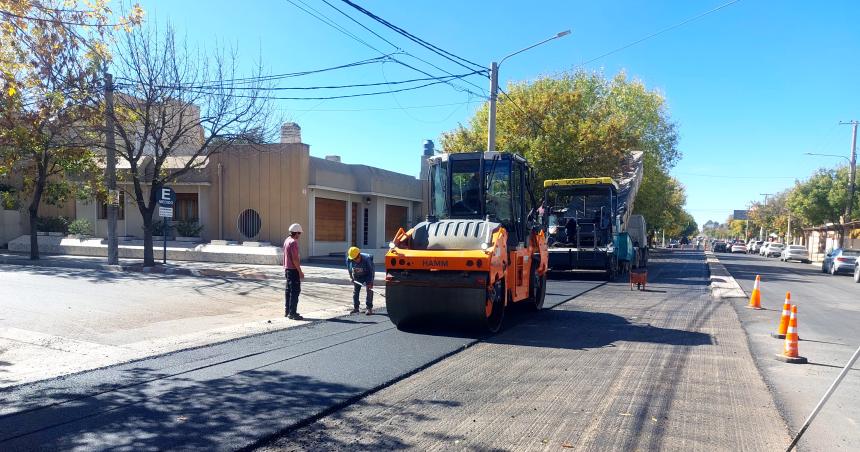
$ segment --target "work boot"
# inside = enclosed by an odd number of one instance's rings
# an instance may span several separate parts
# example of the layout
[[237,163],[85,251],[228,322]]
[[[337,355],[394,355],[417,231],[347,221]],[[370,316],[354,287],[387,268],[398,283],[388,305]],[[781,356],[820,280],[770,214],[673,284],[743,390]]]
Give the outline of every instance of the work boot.
[[351,312],[350,310],[350,314],[359,314],[360,312],[361,311],[357,308],[354,308]]
[[373,311],[372,308],[368,308],[366,311],[366,315],[373,315]]
[[297,313],[291,314],[293,315],[288,316],[289,319],[296,320],[303,320],[304,318],[304,317]]

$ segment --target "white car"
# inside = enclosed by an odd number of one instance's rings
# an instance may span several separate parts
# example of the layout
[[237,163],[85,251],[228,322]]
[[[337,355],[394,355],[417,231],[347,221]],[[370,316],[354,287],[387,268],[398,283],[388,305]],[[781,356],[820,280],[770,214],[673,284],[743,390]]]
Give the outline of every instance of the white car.
[[747,251],[747,247],[744,243],[740,242],[738,242],[731,245],[731,253],[746,253]]
[[810,263],[808,251],[805,246],[801,245],[790,245],[785,247],[780,255],[780,260],[786,262],[792,260],[799,261],[805,263]]
[[762,247],[766,244],[765,242],[761,240],[757,240],[748,248],[750,253],[760,253],[761,247]]
[[780,257],[782,252],[785,248],[785,244],[773,242],[768,244],[767,248],[762,247],[764,250],[762,254],[766,257]]

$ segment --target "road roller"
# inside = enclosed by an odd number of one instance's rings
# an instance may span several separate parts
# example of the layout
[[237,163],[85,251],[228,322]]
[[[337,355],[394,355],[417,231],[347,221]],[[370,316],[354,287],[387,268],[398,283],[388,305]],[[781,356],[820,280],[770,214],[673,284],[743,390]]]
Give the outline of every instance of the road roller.
[[446,153],[429,157],[429,206],[427,218],[407,231],[402,228],[395,234],[385,258],[386,274],[386,302],[389,318],[400,329],[425,326],[462,326],[495,332],[502,326],[506,307],[514,303],[523,303],[536,310],[541,309],[545,298],[548,255],[544,228],[532,189],[535,174],[524,158],[516,154],[500,152]]

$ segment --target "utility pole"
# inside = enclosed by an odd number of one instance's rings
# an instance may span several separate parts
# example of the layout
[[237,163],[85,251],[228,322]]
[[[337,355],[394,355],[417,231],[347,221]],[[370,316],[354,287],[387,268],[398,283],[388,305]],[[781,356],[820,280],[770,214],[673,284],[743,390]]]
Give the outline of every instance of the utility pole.
[[118,265],[117,215],[118,211],[119,194],[116,188],[116,157],[114,123],[113,81],[112,74],[104,71],[106,111],[105,115],[106,143],[106,159],[105,178],[108,191],[107,202],[108,244],[108,265]]
[[849,175],[849,197],[845,209],[845,213],[843,222],[842,233],[840,237],[840,247],[844,246],[844,242],[847,231],[844,223],[852,221],[851,216],[853,207],[855,188],[856,166],[856,144],[857,136],[858,120],[853,120],[839,123],[843,125],[852,125],[852,140],[850,152]]
[[496,115],[498,91],[498,65],[496,62],[492,62],[490,69],[490,85],[489,108],[488,131],[488,144],[487,149],[489,153],[495,150],[496,138]]
[[528,50],[550,41],[556,39],[569,35],[571,31],[567,30],[558,33],[554,36],[510,54],[504,57],[498,62],[492,62],[490,69],[490,88],[489,103],[488,128],[488,142],[487,151],[491,152],[495,151],[496,143],[496,108],[498,93],[498,74],[499,68],[504,61],[510,57]]

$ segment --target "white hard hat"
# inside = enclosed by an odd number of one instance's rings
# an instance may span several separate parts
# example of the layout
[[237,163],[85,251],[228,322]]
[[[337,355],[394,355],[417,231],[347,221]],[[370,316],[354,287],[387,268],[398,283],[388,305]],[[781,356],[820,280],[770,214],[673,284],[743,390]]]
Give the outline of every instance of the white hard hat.
[[295,223],[289,226],[289,232],[293,233],[294,232],[303,233],[303,231],[301,225],[297,223]]

